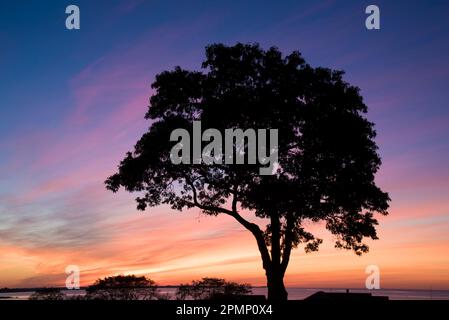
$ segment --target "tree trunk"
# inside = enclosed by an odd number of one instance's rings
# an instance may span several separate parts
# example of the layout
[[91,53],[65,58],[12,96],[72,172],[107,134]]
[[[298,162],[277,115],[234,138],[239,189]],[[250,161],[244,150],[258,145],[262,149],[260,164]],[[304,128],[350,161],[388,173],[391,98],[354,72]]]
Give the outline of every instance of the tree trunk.
[[267,278],[268,296],[268,300],[270,301],[277,302],[286,301],[288,297],[288,294],[285,288],[283,280],[283,275],[280,271],[280,270],[276,272],[277,271],[272,270],[271,272],[267,272]]
[[268,292],[268,299],[271,301],[283,301],[287,300],[288,295],[283,282],[284,272],[281,261],[281,245],[280,241],[281,233],[281,227],[279,218],[276,213],[271,216],[271,262],[269,267],[266,271]]
[[[280,223],[279,218],[275,216],[271,216],[272,235],[271,240],[271,258],[263,234],[260,228],[256,224],[248,222],[237,213],[234,201],[233,206],[233,211],[224,211],[232,216],[248,230],[253,234],[256,240],[261,256],[264,270],[265,270],[267,280],[268,298],[270,301],[277,302],[286,301],[288,296],[287,292],[284,285],[283,280],[290,256],[291,248],[291,242],[290,238],[291,228],[290,223],[286,236],[287,240],[284,244],[285,250],[281,252],[280,236]],[[281,254],[282,252],[282,262],[281,259]]]

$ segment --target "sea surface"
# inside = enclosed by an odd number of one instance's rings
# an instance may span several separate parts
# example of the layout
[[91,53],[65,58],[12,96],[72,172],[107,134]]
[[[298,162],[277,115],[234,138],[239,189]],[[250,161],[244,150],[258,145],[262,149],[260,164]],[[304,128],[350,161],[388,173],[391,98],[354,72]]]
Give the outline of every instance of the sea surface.
[[[375,296],[388,296],[390,300],[449,300],[449,290],[414,290],[392,289],[380,289],[376,290],[358,289],[350,289],[350,292],[355,293],[371,293]],[[309,288],[301,288],[291,287],[287,289],[289,296],[289,300],[301,300],[319,291],[332,292],[345,292],[347,289]],[[26,291],[22,292],[0,293],[0,300],[8,299],[19,300],[27,300],[33,292],[31,291]],[[172,295],[176,292],[176,287],[160,287],[159,293]],[[86,290],[62,290],[62,292],[69,296],[78,295],[84,295]],[[267,295],[267,287],[255,287],[253,290],[253,294],[258,295]]]

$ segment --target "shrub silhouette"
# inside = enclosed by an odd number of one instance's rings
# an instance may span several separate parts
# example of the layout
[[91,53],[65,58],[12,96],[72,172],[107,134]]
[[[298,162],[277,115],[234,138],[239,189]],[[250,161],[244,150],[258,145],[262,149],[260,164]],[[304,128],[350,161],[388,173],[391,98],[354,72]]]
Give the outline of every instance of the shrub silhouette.
[[85,299],[92,300],[147,300],[158,299],[157,291],[157,287],[154,281],[145,277],[145,276],[138,277],[134,275],[118,275],[96,280],[94,284],[90,286],[86,289],[86,294]]
[[64,293],[63,294],[59,288],[40,288],[42,289],[37,289],[29,298],[29,300],[63,300],[67,298],[67,297]]
[[196,300],[209,300],[227,298],[231,298],[251,294],[252,290],[250,284],[239,284],[235,282],[229,282],[219,278],[209,278],[205,277],[200,280],[193,281],[189,284],[181,284],[175,293],[176,299],[181,300],[191,299]]

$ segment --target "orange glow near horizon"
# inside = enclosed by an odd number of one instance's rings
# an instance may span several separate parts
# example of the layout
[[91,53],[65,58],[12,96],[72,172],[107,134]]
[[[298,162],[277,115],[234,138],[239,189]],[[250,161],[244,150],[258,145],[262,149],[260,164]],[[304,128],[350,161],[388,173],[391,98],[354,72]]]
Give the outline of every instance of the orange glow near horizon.
[[[132,213],[116,220],[102,224],[100,228],[113,230],[114,237],[80,248],[64,248],[56,245],[45,248],[28,249],[11,246],[0,246],[0,287],[64,286],[65,280],[64,268],[71,263],[81,268],[81,284],[86,287],[98,278],[118,274],[129,274],[146,275],[161,285],[179,284],[206,276],[221,277],[258,286],[266,283],[255,241],[237,222],[226,216],[212,217],[202,216],[194,210],[181,213],[159,208],[152,213]],[[307,254],[300,248],[294,251],[285,279],[286,286],[330,288],[340,287],[363,288],[366,278],[365,267],[372,264],[378,265],[381,271],[381,288],[435,289],[449,289],[448,255],[449,241],[445,233],[449,222],[446,216],[435,216],[435,223],[422,226],[417,230],[413,225],[401,227],[401,237],[395,236],[399,229],[391,227],[402,213],[393,211],[390,216],[380,218],[379,240],[369,242],[371,251],[360,258],[351,252],[333,248],[332,237],[320,226],[312,226],[313,231],[325,240],[319,252]],[[435,233],[440,233],[438,241],[434,241]]]

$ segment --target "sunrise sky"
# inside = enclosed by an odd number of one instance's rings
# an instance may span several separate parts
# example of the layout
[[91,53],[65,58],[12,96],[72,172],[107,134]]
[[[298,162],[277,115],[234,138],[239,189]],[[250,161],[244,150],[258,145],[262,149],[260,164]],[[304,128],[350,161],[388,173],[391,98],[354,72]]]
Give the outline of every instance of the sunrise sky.
[[[365,8],[372,1],[221,1],[93,1],[24,1],[2,0],[0,4],[0,287],[22,287],[64,285],[66,265],[79,265],[82,285],[87,285],[99,277],[116,274],[146,274],[160,284],[175,284],[206,276],[216,276],[263,286],[265,279],[254,238],[229,217],[207,217],[194,210],[178,212],[162,206],[142,212],[136,210],[134,199],[137,195],[124,192],[114,194],[106,190],[103,183],[150,124],[144,118],[155,74],[177,66],[199,70],[206,45],[212,43],[259,42],[264,49],[276,44],[285,54],[299,49],[309,64],[346,70],[346,81],[359,86],[369,108],[368,117],[376,126],[383,165],[377,177],[378,185],[392,197],[390,216],[380,218],[379,241],[369,241],[371,252],[363,257],[333,248],[332,238],[320,224],[309,227],[326,240],[319,252],[306,255],[302,249],[295,250],[285,279],[286,285],[306,287],[365,287],[365,267],[372,264],[380,266],[382,288],[449,289],[449,18],[449,3],[445,1],[421,1],[414,5],[407,1],[375,1],[381,11],[381,30],[369,31],[365,28]],[[76,3],[81,9],[81,30],[65,29],[65,7]]]

